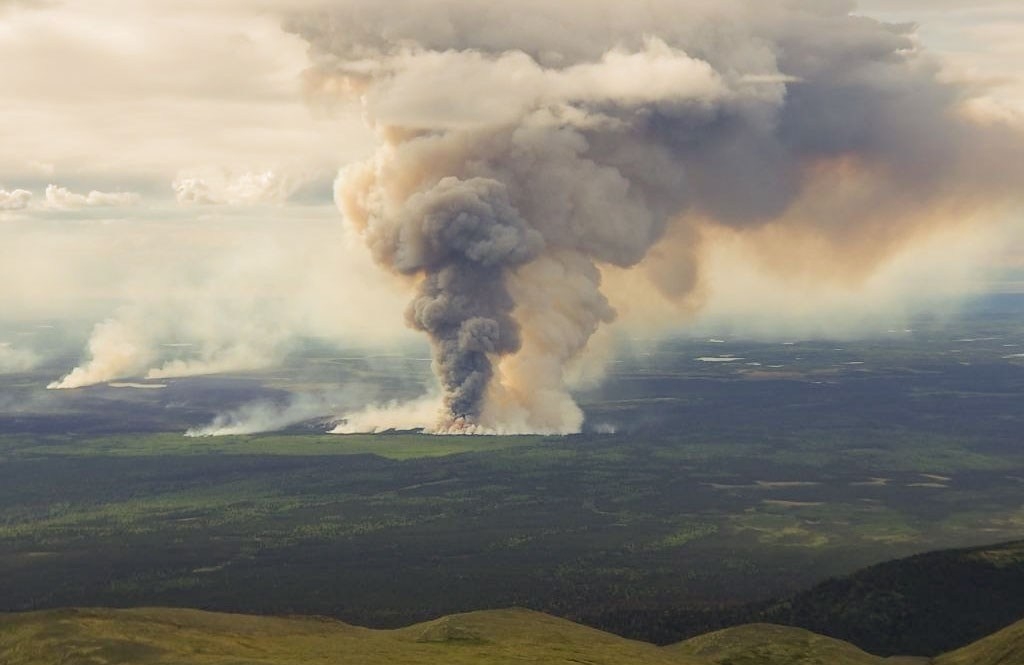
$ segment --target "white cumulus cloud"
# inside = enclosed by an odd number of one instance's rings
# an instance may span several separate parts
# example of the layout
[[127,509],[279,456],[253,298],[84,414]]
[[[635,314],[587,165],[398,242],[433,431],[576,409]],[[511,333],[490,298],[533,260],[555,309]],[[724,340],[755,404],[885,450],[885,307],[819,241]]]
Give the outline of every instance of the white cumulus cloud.
[[22,189],[8,190],[0,189],[0,211],[6,211],[21,210],[27,207],[31,202],[33,195],[30,191]]
[[172,184],[176,199],[181,204],[246,206],[259,205],[282,205],[301,185],[304,179],[273,170],[236,173],[225,170],[209,169],[182,171]]
[[73,210],[90,207],[124,207],[136,205],[140,202],[140,197],[137,193],[125,192],[103,192],[94,190],[85,194],[75,193],[66,188],[51,184],[45,189],[45,203],[47,207],[62,210]]

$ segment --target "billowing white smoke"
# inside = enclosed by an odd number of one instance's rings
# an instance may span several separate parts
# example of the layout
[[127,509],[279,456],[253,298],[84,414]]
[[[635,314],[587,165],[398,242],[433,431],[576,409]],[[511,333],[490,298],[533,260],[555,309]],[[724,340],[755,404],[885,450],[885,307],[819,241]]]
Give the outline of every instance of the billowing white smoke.
[[[328,210],[311,219],[292,219],[284,226],[274,219],[262,220],[258,209],[248,209],[239,220],[211,218],[188,223],[176,220],[168,224],[167,233],[151,232],[157,224],[84,225],[73,239],[77,251],[97,253],[91,263],[71,265],[85,275],[99,262],[111,272],[94,287],[102,295],[125,303],[93,328],[84,360],[66,375],[50,384],[51,389],[74,389],[131,377],[164,379],[260,369],[279,363],[300,338],[309,337],[331,340],[350,347],[378,348],[403,342],[402,329],[392,323],[401,313],[400,295],[389,283],[363,281],[372,264],[363,247],[344,248],[345,236]],[[44,256],[67,246],[49,241],[41,243],[26,242],[33,256]],[[119,265],[117,252],[108,248],[115,243],[130,244],[134,252]],[[32,277],[48,275],[34,261],[24,261],[22,265]],[[61,283],[73,284],[74,271],[62,264],[54,268],[63,271]],[[92,316],[95,305],[83,311],[83,316]],[[86,288],[77,293],[92,296]]]
[[309,420],[321,418],[328,414],[337,413],[353,404],[356,395],[354,386],[347,390],[334,394],[321,393],[293,395],[285,404],[269,401],[260,401],[249,403],[226,413],[220,414],[208,425],[187,430],[186,437],[211,437],[252,434],[279,430]]
[[852,4],[843,0],[572,0],[501,3],[472,0],[337,0],[330,9],[293,16],[286,27],[307,40],[314,65],[306,75],[311,100],[357,99],[382,144],[373,159],[342,171],[335,194],[348,223],[361,233],[379,264],[407,278],[415,292],[406,320],[430,336],[445,406],[437,431],[575,432],[583,420],[569,393],[568,370],[615,311],[602,289],[602,274],[612,269],[642,273],[644,286],[677,301],[697,301],[704,270],[700,240],[714,230],[767,236],[764,259],[855,282],[923,233],[1019,198],[1023,148],[1020,133],[1007,125],[972,121],[964,111],[967,89],[941,80],[938,65],[919,50],[909,28],[851,15]]
[[73,389],[105,382],[124,377],[136,376],[153,358],[153,350],[144,334],[145,327],[133,325],[121,319],[109,319],[96,325],[88,343],[89,361],[73,370],[61,379],[50,383],[47,387],[52,390]]
[[408,430],[425,428],[435,422],[442,410],[442,400],[440,395],[430,389],[424,397],[410,401],[393,400],[389,402],[374,401],[380,387],[371,384],[351,383],[338,390],[322,392],[294,394],[285,402],[265,400],[255,401],[218,415],[207,425],[187,430],[186,437],[208,437],[253,434],[274,431],[308,421],[316,421],[320,424],[332,426],[331,434],[357,434],[376,433],[392,430]]
[[[275,320],[274,313],[235,296],[231,301],[209,296],[193,298],[187,305],[167,301],[124,308],[116,316],[95,325],[88,343],[88,359],[61,379],[50,383],[49,389],[76,389],[127,377],[162,379],[199,376],[264,368],[278,361],[283,356],[282,347],[289,338],[294,319]],[[173,347],[186,353],[185,357],[165,358]],[[176,320],[172,315],[182,311],[188,312],[188,319]],[[191,340],[181,347],[166,346],[176,340]]]
[[444,412],[443,399],[439,395],[428,394],[418,399],[406,402],[394,401],[382,404],[375,404],[344,414],[341,423],[330,431],[334,434],[354,434],[377,433],[393,430],[408,430],[431,427]]

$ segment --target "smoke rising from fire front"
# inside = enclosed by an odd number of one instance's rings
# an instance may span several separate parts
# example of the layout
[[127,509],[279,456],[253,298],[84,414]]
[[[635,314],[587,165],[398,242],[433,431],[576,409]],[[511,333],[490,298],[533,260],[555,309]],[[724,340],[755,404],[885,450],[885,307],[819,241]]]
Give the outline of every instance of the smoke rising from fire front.
[[[286,27],[308,41],[313,64],[305,78],[312,102],[357,101],[381,143],[373,158],[342,170],[335,196],[348,224],[362,236],[378,265],[406,278],[413,294],[406,322],[429,335],[444,403],[437,432],[579,432],[583,416],[571,397],[571,368],[624,302],[648,300],[646,290],[699,310],[710,239],[724,235],[758,239],[753,256],[758,262],[853,284],[867,280],[883,263],[936,231],[994,216],[1019,200],[1024,147],[1018,128],[969,115],[970,88],[944,80],[939,63],[920,50],[910,28],[854,15],[848,1],[656,0],[639,4],[608,0],[496,3],[467,0],[341,0],[328,9],[291,16]],[[606,275],[617,275],[615,289],[606,289]]]

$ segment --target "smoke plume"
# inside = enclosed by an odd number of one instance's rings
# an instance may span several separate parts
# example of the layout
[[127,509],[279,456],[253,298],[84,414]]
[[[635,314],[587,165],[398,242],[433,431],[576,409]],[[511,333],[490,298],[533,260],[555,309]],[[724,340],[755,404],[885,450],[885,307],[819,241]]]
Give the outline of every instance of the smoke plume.
[[[159,221],[78,224],[70,237],[64,228],[52,233],[33,219],[22,222],[23,230],[8,229],[18,243],[0,248],[0,292],[8,312],[26,310],[25,318],[74,314],[83,319],[101,319],[93,328],[81,363],[48,386],[52,389],[74,389],[127,378],[165,379],[261,369],[278,364],[306,338],[324,339],[348,348],[380,349],[407,342],[410,334],[392,322],[402,314],[402,293],[381,279],[367,285],[362,278],[374,266],[364,247],[356,243],[346,249],[346,237],[329,207],[309,218],[293,215],[288,224],[280,224],[274,208],[248,208],[234,216],[169,221],[164,228]],[[44,257],[60,255],[70,259],[47,264]],[[14,282],[16,300],[2,286]],[[106,298],[123,304],[112,308]],[[68,294],[60,300],[52,294]]]
[[854,5],[843,0],[658,0],[640,3],[605,0],[482,2],[478,0],[339,0],[328,9],[292,16],[286,27],[309,42],[312,65],[305,78],[312,102],[356,101],[381,142],[373,158],[342,170],[335,195],[348,223],[360,232],[380,265],[407,278],[415,294],[406,314],[410,325],[429,334],[445,407],[438,431],[574,432],[583,418],[570,396],[569,370],[598,330],[617,316],[601,282],[607,271],[626,271],[671,300],[700,307],[707,230],[760,237],[764,264],[855,283],[933,229],[976,219],[1020,198],[1021,132],[1001,121],[972,117],[968,111],[974,88],[945,80],[940,64],[920,49],[910,26],[887,24],[853,14]]
[[217,415],[212,422],[204,426],[189,429],[184,436],[196,438],[243,435],[275,431],[309,420],[323,419],[325,414],[335,413],[356,403],[356,386],[351,386],[346,390],[335,393],[294,394],[284,403],[265,400],[244,404],[235,409]]
[[153,353],[150,346],[138,327],[117,318],[110,318],[96,325],[88,343],[88,350],[91,357],[89,361],[75,368],[65,376],[49,384],[47,388],[53,390],[73,389],[110,381],[118,378],[136,376],[152,359]]
[[445,407],[438,396],[429,393],[420,398],[412,401],[393,401],[383,404],[372,404],[361,409],[346,413],[330,434],[360,434],[385,432],[389,430],[407,430],[428,428],[435,422]]

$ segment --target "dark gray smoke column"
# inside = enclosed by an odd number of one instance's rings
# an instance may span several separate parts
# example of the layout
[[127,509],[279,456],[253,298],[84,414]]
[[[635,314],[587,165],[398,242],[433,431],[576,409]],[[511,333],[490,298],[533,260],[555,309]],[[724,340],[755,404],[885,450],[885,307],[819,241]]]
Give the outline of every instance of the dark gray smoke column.
[[515,305],[506,288],[507,272],[536,258],[544,242],[539,234],[529,228],[509,202],[503,184],[494,180],[445,178],[431,189],[410,198],[392,248],[396,267],[407,274],[424,273],[424,278],[406,316],[413,326],[428,333],[434,345],[435,367],[445,392],[445,406],[451,427],[470,426],[478,422],[486,390],[493,376],[492,358],[516,352],[520,347],[519,328],[511,313]]
[[596,330],[616,317],[601,285],[609,268],[633,269],[666,294],[686,299],[700,280],[703,256],[697,239],[717,232],[755,237],[765,230],[787,262],[861,279],[893,253],[935,229],[1020,198],[1023,149],[1018,128],[975,118],[967,110],[970,88],[943,80],[940,66],[918,47],[908,26],[890,25],[856,15],[847,0],[528,0],[333,0],[326,10],[293,16],[286,26],[309,43],[313,64],[306,77],[311,100],[356,102],[381,141],[376,156],[341,172],[335,194],[347,221],[365,240],[380,265],[409,278],[416,290],[408,322],[430,335],[447,411],[437,429],[572,433],[582,426],[582,414],[571,398],[567,368],[583,353]]

